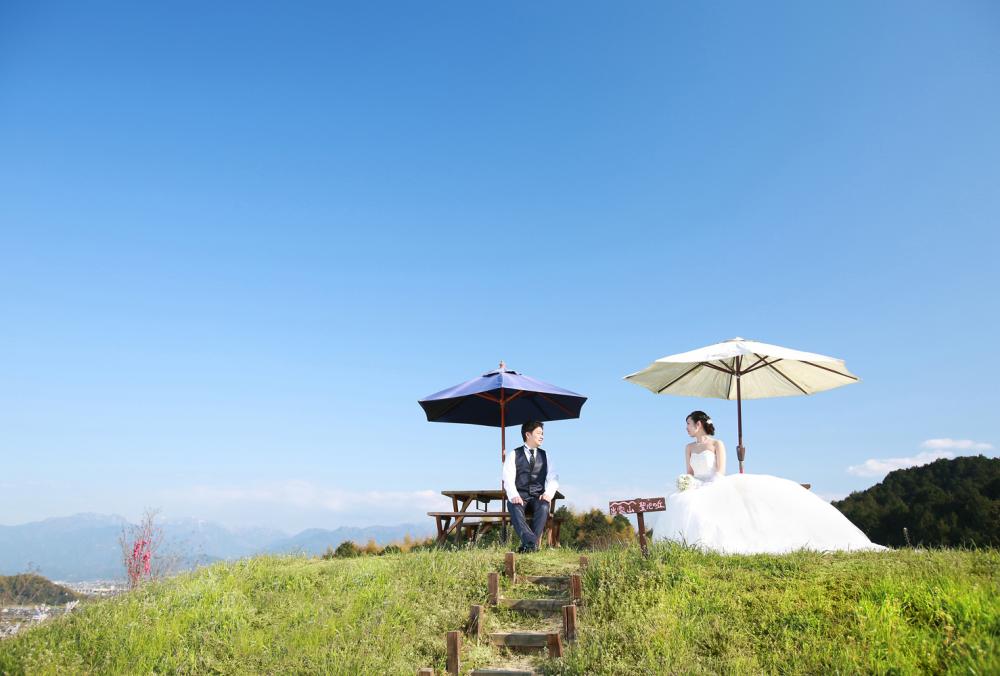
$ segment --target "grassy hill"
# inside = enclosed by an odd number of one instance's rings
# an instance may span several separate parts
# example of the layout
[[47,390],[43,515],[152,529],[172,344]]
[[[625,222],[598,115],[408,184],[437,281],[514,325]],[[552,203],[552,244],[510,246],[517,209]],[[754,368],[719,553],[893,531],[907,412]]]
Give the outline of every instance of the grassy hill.
[[[580,636],[561,661],[537,658],[536,669],[569,674],[767,672],[798,673],[1000,673],[1000,554],[996,551],[895,551],[887,553],[725,557],[664,545],[653,547],[651,559],[644,561],[635,549],[592,553],[584,579],[585,608],[580,613]],[[486,604],[486,572],[503,570],[503,549],[435,551],[325,561],[290,557],[263,557],[221,564],[146,587],[134,593],[88,605],[84,610],[0,643],[0,674],[163,672],[413,674],[421,666],[445,667],[445,631],[463,628],[470,604]],[[519,558],[519,573],[538,574],[575,568],[579,554],[565,549]],[[463,670],[502,662],[492,647],[466,640]],[[508,628],[506,610],[487,613],[487,632]]]

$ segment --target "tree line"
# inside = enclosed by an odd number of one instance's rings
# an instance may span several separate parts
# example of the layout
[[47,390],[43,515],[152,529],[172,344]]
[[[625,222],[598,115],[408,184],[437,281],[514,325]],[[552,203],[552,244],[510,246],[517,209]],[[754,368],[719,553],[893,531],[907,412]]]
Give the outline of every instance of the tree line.
[[923,466],[893,471],[880,483],[864,491],[851,493],[847,498],[832,503],[873,541],[893,547],[914,546],[953,547],[967,546],[1000,547],[1000,458],[988,458],[981,455],[938,460]]
[[[604,549],[614,545],[631,543],[637,540],[636,530],[627,517],[620,515],[612,517],[597,509],[579,513],[562,505],[552,515],[561,521],[559,541],[560,546],[583,550],[590,549]],[[325,559],[383,555],[387,554],[434,549],[438,547],[434,537],[416,541],[408,536],[403,542],[380,546],[372,539],[363,546],[349,540],[343,541],[335,549],[331,544],[321,558]],[[479,538],[478,545],[491,546],[502,541],[502,529],[495,528]],[[459,546],[457,540],[445,543],[446,547]],[[512,529],[508,527],[508,537],[516,539]]]

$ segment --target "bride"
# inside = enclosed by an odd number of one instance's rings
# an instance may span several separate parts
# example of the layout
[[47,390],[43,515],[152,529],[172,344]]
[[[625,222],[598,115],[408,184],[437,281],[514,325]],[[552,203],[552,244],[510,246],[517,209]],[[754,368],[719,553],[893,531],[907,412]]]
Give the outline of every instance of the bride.
[[705,549],[731,554],[784,553],[801,549],[820,550],[882,550],[886,548],[872,542],[837,509],[797,483],[776,476],[743,474],[725,476],[725,444],[712,437],[716,429],[708,415],[701,411],[694,411],[687,418],[687,433],[696,440],[686,447],[686,473],[678,478],[679,491],[667,496],[666,507],[654,525],[654,539],[678,541]]

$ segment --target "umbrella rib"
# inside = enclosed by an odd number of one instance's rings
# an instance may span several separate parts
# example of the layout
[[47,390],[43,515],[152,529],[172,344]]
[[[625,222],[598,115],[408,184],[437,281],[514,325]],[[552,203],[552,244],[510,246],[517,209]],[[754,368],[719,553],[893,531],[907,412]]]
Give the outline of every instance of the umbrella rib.
[[524,395],[526,391],[522,390],[518,390],[515,394],[510,397],[507,398],[504,403],[508,403]]
[[720,367],[708,362],[700,362],[700,365],[731,375],[733,372],[729,369]]
[[809,393],[805,390],[798,384],[786,375],[781,371],[771,364],[768,364],[768,367],[772,369],[780,375],[786,380],[802,392],[803,394],[808,396]]
[[[768,356],[763,356],[757,353],[753,353],[755,357],[758,357],[758,360],[748,368],[743,371],[744,374],[752,371],[758,368],[762,368],[767,365]],[[772,363],[776,363],[777,361],[781,361],[780,357],[779,359]]]
[[857,382],[858,378],[857,377],[842,373],[830,368],[824,367],[814,363],[806,361],[802,361],[801,363],[807,364],[816,368],[818,368],[852,380]]
[[764,368],[783,361],[782,357],[771,362],[767,362],[765,357],[761,359],[765,362],[760,365],[760,361],[756,362],[754,366],[747,370],[743,371],[743,375],[745,375],[759,369]]
[[658,395],[674,384],[694,371],[704,363],[699,362],[690,369],[676,378],[672,381],[663,387],[656,391]]
[[538,392],[538,395],[556,406],[568,415],[572,416],[574,414],[570,410],[544,393]]
[[536,420],[543,421],[546,417],[545,412],[541,406],[539,398],[533,397],[529,399],[531,404],[538,412]]
[[[519,398],[526,393],[522,390],[518,390],[511,396],[505,399],[501,399],[495,400],[499,403],[501,410],[502,415],[506,409],[507,405],[511,402]],[[503,423],[503,416],[500,421]],[[503,424],[500,425],[503,427]]]
[[485,393],[475,393],[474,396],[479,397],[485,399],[494,403],[500,403],[500,399],[496,397],[489,395]]
[[437,414],[437,418],[443,417],[459,406],[459,405],[464,401],[460,398],[454,398],[449,401],[444,410]]

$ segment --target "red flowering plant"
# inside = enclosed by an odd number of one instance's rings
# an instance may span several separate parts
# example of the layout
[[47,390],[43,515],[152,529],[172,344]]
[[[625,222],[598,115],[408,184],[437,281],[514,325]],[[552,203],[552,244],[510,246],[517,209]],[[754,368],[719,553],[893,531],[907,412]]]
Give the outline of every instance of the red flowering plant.
[[133,589],[139,586],[142,582],[159,576],[164,571],[157,555],[163,540],[163,530],[156,522],[157,511],[147,509],[139,525],[127,524],[122,529],[120,541],[128,588]]

